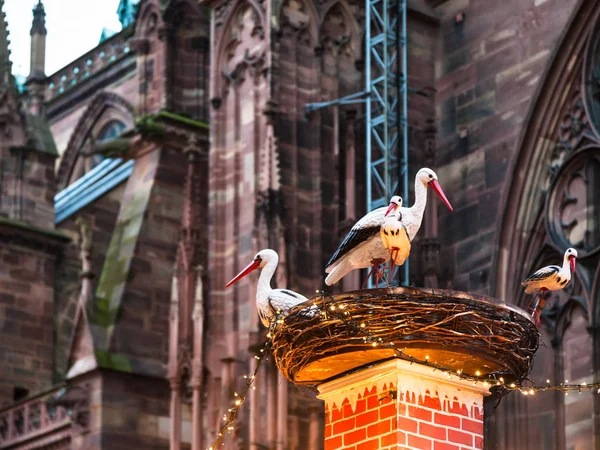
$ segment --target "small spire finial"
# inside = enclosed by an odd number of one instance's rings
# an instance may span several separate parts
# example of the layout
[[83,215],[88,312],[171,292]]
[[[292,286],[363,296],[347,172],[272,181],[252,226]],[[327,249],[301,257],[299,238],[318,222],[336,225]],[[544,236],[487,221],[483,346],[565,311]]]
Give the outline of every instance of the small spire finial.
[[37,4],[33,9],[33,18],[32,27],[30,33],[30,35],[38,34],[45,35],[48,33],[45,27],[45,14],[46,16],[45,10],[43,4],[41,0],[39,0]]

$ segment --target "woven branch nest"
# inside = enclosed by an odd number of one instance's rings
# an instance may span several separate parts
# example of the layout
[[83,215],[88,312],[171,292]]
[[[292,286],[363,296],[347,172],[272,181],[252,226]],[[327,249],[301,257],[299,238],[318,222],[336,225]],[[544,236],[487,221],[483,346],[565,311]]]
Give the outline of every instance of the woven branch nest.
[[310,301],[296,307],[272,332],[272,348],[279,370],[292,382],[313,387],[369,364],[396,357],[416,362],[424,362],[434,367],[456,371],[473,376],[502,377],[507,381],[519,383],[529,374],[539,343],[539,334],[529,315],[520,309],[489,298],[456,291],[406,288],[374,289],[314,297]]

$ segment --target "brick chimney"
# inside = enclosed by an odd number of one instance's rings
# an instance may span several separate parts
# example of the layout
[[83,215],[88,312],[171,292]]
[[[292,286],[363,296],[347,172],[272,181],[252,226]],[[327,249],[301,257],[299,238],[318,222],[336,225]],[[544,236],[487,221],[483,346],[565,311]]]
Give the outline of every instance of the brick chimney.
[[490,394],[487,387],[454,377],[449,378],[448,374],[417,364],[413,364],[397,358],[365,369],[359,372],[319,385],[319,398],[326,402],[325,434],[325,450],[358,450],[397,449],[453,450],[483,449],[483,397]]
[[321,400],[325,402],[325,450],[454,450],[483,449],[483,403],[492,384],[501,389],[503,383],[520,383],[528,374],[539,343],[539,334],[530,315],[521,309],[492,298],[452,290],[398,287],[346,292],[317,296],[309,301],[322,312],[307,318],[306,309],[293,311],[285,318],[285,326],[275,329],[270,342],[279,369],[287,379],[299,385],[316,386]]

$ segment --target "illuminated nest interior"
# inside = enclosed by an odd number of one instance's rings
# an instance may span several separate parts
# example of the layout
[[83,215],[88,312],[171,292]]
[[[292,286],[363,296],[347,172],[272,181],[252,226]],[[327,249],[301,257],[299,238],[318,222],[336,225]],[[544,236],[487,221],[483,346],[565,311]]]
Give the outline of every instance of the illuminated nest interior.
[[528,375],[532,367],[533,356],[539,346],[539,334],[529,315],[520,309],[491,298],[456,291],[413,288],[367,289],[366,290],[328,295],[320,295],[297,307],[271,332],[273,353],[280,371],[291,381],[297,384],[313,387],[366,366],[396,357],[429,365],[434,369],[453,371],[467,377],[494,378],[519,383]]

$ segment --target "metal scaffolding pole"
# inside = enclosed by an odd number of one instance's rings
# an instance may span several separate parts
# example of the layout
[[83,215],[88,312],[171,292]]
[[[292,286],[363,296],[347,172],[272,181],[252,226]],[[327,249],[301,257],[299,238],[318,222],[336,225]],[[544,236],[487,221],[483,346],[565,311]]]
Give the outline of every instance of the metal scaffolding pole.
[[[408,175],[407,72],[407,57],[406,0],[366,0],[365,9],[366,44],[365,65],[365,90],[333,101],[316,103],[306,105],[306,114],[321,108],[333,105],[357,103],[365,103],[367,133],[366,146],[366,186],[367,212],[385,205],[394,194],[400,194],[405,205],[408,204]],[[408,259],[402,267],[402,284],[408,285],[409,281]]]
[[[397,193],[401,193],[404,203],[408,205],[408,180],[407,155],[408,151],[407,132],[407,83],[406,70],[407,66],[406,43],[406,0],[367,0],[366,19],[366,30],[367,44],[365,65],[366,69],[366,84],[365,89],[370,100],[366,105],[367,140],[366,145],[367,167],[367,182],[366,187],[368,211],[387,205],[390,197]],[[408,260],[403,267],[403,283],[408,284]]]

